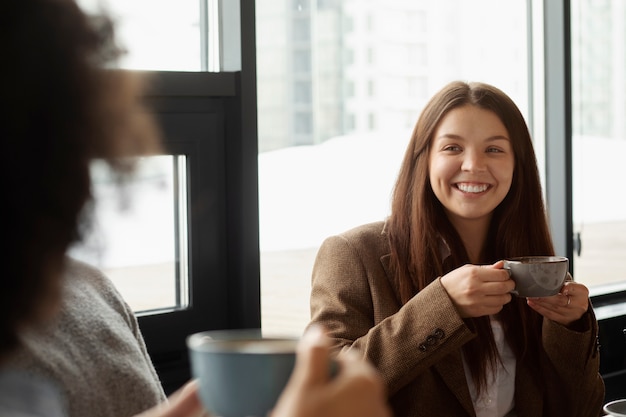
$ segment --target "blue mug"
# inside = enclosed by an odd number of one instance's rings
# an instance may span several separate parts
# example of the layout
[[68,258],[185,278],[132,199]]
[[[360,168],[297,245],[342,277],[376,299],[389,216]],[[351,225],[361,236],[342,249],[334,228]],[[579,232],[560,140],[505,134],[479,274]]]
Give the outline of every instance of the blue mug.
[[245,330],[224,330],[203,332],[190,335],[187,339],[187,345],[190,355],[191,369],[193,377],[199,380],[199,395],[204,406],[213,416],[228,417],[265,417],[275,405],[290,377],[295,364],[298,338],[264,336],[259,328]]

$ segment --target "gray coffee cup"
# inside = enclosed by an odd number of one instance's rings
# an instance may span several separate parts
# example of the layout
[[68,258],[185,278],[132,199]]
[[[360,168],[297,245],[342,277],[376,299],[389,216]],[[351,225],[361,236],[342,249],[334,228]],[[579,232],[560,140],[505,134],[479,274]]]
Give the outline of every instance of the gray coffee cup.
[[504,269],[508,270],[511,277],[515,282],[516,286],[512,293],[520,297],[546,297],[558,294],[568,275],[569,261],[567,257],[551,256],[528,256],[526,257],[520,257],[504,260]]
[[192,375],[199,380],[199,392],[202,403],[212,415],[223,417],[265,417],[275,405],[291,374],[295,363],[297,338],[264,336],[258,328],[249,330],[228,330],[203,332],[190,335],[187,339],[187,345],[189,349]]
[[617,417],[626,417],[626,399],[621,399],[619,400],[612,401],[604,405],[603,410],[605,412],[610,416]]

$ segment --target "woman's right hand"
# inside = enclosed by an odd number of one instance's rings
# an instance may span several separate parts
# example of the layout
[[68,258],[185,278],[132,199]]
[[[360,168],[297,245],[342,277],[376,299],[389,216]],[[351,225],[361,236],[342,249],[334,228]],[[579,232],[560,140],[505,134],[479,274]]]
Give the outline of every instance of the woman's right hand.
[[300,342],[295,368],[288,384],[271,414],[272,417],[391,417],[384,386],[376,370],[368,363],[354,355],[343,355],[338,358],[339,372],[334,377],[329,373],[331,361],[328,340],[320,327],[311,327]]
[[508,271],[503,269],[504,261],[499,261],[491,265],[465,265],[450,272],[441,278],[441,282],[462,318],[477,317],[496,314],[513,298],[510,293],[515,287],[515,283],[510,277]]

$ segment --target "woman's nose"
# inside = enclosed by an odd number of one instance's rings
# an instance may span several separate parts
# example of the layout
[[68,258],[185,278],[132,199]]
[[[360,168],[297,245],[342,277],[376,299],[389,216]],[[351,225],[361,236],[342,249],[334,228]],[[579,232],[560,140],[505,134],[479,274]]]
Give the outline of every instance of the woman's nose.
[[486,166],[485,155],[480,152],[475,151],[471,150],[467,150],[463,155],[463,159],[461,169],[468,172],[475,172],[485,170]]

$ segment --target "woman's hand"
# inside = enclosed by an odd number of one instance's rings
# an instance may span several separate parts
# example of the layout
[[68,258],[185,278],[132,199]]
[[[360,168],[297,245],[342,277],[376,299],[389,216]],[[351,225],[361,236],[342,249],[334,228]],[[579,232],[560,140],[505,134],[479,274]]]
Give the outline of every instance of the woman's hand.
[[337,375],[331,376],[331,362],[328,342],[322,330],[313,326],[304,336],[299,346],[295,369],[288,383],[270,417],[392,417],[386,402],[386,393],[382,382],[378,374],[372,366],[355,355],[344,355],[337,359],[339,367]]
[[498,313],[512,298],[511,292],[515,287],[515,283],[510,278],[508,271],[503,269],[504,261],[499,261],[491,265],[465,265],[450,272],[441,278],[441,282],[462,318],[479,317]]
[[166,402],[150,409],[134,417],[210,417],[209,413],[205,411],[200,401],[198,394],[198,385],[197,381],[191,381],[170,396]]
[[527,304],[533,309],[543,316],[547,318],[563,325],[568,326],[580,319],[587,311],[589,306],[589,290],[585,285],[572,281],[566,281],[558,294],[550,297],[532,298],[527,298]]

